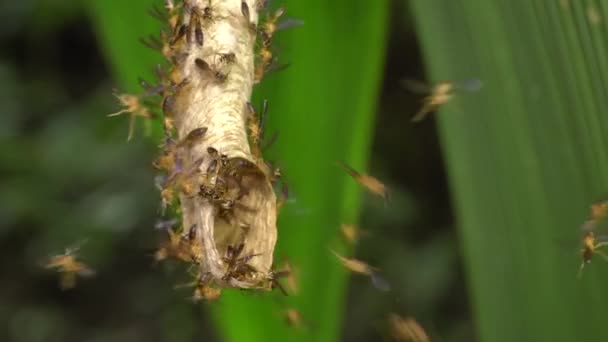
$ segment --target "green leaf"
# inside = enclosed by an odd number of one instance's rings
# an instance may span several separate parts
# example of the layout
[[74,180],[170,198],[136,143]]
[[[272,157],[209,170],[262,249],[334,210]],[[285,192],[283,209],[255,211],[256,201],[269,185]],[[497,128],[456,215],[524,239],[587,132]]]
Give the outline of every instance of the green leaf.
[[[356,221],[359,208],[359,189],[334,163],[342,159],[361,171],[365,168],[374,121],[373,115],[383,66],[387,9],[387,1],[377,1],[373,7],[366,1],[335,1],[331,3],[317,0],[305,2],[290,1],[286,5],[288,15],[304,20],[305,26],[277,33],[275,43],[281,61],[291,63],[290,67],[279,73],[268,74],[260,88],[256,89],[256,104],[265,97],[270,102],[268,137],[275,131],[279,132],[278,141],[269,149],[267,157],[280,165],[294,200],[286,204],[279,218],[279,240],[275,254],[279,261],[287,256],[300,275],[300,294],[284,298],[280,293],[253,295],[247,292],[224,291],[219,303],[210,304],[222,335],[229,341],[331,341],[338,340],[346,288],[347,275],[338,262],[329,252],[329,248],[341,249],[338,231],[341,221]],[[156,60],[147,55],[148,51],[136,43],[137,39],[159,30],[146,19],[145,11],[148,1],[131,1],[118,4],[105,1],[91,1],[91,10],[116,75],[123,85],[133,85],[138,76],[144,75]],[[303,316],[304,326],[300,331],[285,325],[283,314],[286,308],[297,308]]]
[[[359,208],[359,195],[357,186],[336,164],[336,160],[344,160],[357,169],[365,169],[374,123],[374,112],[384,60],[387,1],[377,1],[373,7],[367,1],[335,1],[330,4],[323,0],[302,2],[288,1],[285,6],[288,10],[286,17],[292,16],[305,22],[304,26],[278,33],[276,42],[281,62],[292,63],[285,71],[268,75],[255,95],[258,104],[264,97],[269,100],[269,120],[268,137],[278,131],[278,140],[268,153],[268,159],[277,161],[281,167],[295,201],[286,205],[279,218],[279,236],[276,257],[280,260],[287,256],[299,273],[301,291],[298,295],[285,298],[278,294],[272,300],[266,297],[226,296],[224,304],[218,307],[217,317],[227,339],[233,341],[334,341],[339,339],[347,278],[343,269],[328,249],[340,247],[338,231],[341,222],[356,222]],[[282,321],[285,308],[295,308],[301,312],[305,325],[301,332],[287,326]]]
[[[480,78],[485,86],[477,93],[461,92],[437,113],[442,144],[445,155],[458,218],[462,246],[480,341],[602,341],[608,339],[605,323],[607,297],[602,281],[608,280],[608,270],[599,257],[586,267],[582,279],[576,277],[580,261],[577,256],[576,242],[591,202],[607,190],[608,156],[605,152],[608,102],[605,84],[608,66],[605,23],[593,24],[588,15],[590,6],[596,9],[606,18],[608,8],[597,1],[554,1],[464,0],[460,1],[412,0],[410,4],[432,81]],[[559,240],[572,240],[571,248],[564,247]]]

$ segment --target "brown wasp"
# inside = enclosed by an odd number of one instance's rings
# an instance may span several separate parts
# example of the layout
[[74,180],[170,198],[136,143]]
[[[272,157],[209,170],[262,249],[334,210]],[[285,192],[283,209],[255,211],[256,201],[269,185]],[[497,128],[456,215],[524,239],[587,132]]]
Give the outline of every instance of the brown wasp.
[[354,245],[355,244],[356,244],[362,235],[367,233],[356,226],[351,224],[342,224],[340,228],[341,233],[343,238],[349,243]]
[[155,253],[154,257],[157,262],[165,259],[171,257],[181,261],[198,264],[202,257],[202,243],[200,239],[197,239],[196,232],[196,225],[192,225],[187,232],[181,233],[171,228],[166,229],[168,236],[168,240],[162,244]]
[[82,262],[77,260],[76,253],[81,246],[75,246],[77,247],[66,248],[65,252],[62,254],[51,256],[44,266],[45,268],[52,269],[57,269],[61,274],[60,283],[60,287],[64,290],[73,288],[76,283],[76,276],[87,277],[91,277],[95,275],[95,271]]
[[429,94],[422,99],[423,105],[419,111],[412,119],[413,122],[417,122],[423,120],[427,115],[452,99],[456,90],[463,90],[471,92],[477,92],[482,86],[482,82],[478,79],[472,79],[464,82],[442,81],[430,87],[421,82],[412,80],[404,80],[404,84],[412,91],[418,93]]
[[336,256],[346,269],[354,273],[365,275],[370,277],[373,285],[379,290],[384,291],[390,291],[390,286],[386,280],[379,276],[379,269],[371,266],[364,262],[359,260],[350,258],[346,258],[340,255],[336,251],[330,250]]
[[212,287],[211,284],[212,281],[210,272],[205,272],[195,277],[197,278],[191,283],[176,286],[176,288],[185,287],[194,287],[194,292],[192,297],[192,301],[197,302],[201,300],[206,300],[211,301],[217,299],[221,294],[221,289]]
[[246,279],[258,271],[252,266],[247,263],[254,257],[262,254],[252,254],[241,257],[240,256],[244,248],[244,244],[242,243],[237,245],[229,245],[227,248],[226,255],[222,259],[227,266],[227,270],[222,280],[227,281],[233,278],[238,280],[242,280]]
[[388,195],[388,191],[385,185],[377,179],[369,175],[361,174],[351,167],[344,162],[338,161],[337,164],[341,167],[356,181],[366,189],[370,192],[379,196],[383,198],[387,202],[389,197]]
[[124,108],[117,112],[106,115],[109,117],[120,115],[124,113],[130,113],[129,130],[127,141],[131,140],[133,134],[135,121],[135,117],[138,116],[142,117],[146,119],[147,130],[149,130],[150,123],[150,119],[154,117],[154,114],[150,111],[140,102],[140,98],[138,96],[129,94],[120,94],[115,92],[114,94]]
[[583,232],[582,239],[582,246],[580,252],[582,261],[579,269],[578,276],[580,278],[584,269],[585,265],[590,263],[594,255],[600,255],[604,260],[608,262],[608,255],[599,249],[608,245],[608,236],[597,236],[593,230],[594,226],[589,225],[589,220],[582,228]]
[[403,318],[395,314],[389,314],[388,321],[391,335],[394,341],[405,342],[429,342],[430,340],[426,332],[425,331],[416,320],[410,317]]
[[258,157],[261,155],[260,142],[263,135],[264,121],[267,113],[268,107],[268,101],[264,99],[262,106],[262,110],[260,114],[258,114],[253,106],[250,102],[247,102],[246,105],[248,113],[247,118],[247,124],[249,132],[249,136],[252,144],[253,154]]

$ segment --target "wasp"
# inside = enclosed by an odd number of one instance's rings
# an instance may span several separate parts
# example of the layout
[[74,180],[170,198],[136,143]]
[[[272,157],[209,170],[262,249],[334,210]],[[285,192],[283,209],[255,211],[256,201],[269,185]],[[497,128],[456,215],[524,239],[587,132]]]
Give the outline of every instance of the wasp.
[[201,300],[206,300],[211,301],[217,299],[221,294],[221,289],[212,287],[211,285],[212,279],[210,272],[205,272],[195,277],[197,278],[194,281],[190,283],[176,286],[176,288],[187,287],[194,287],[194,291],[192,297],[191,296],[192,301],[197,302]]
[[389,198],[387,187],[383,183],[377,179],[371,176],[359,173],[354,169],[345,163],[338,160],[337,164],[342,168],[354,179],[368,191],[383,198],[386,203]]
[[604,260],[608,262],[608,255],[599,249],[608,245],[608,241],[604,241],[598,242],[598,238],[591,229],[583,234],[582,241],[582,247],[580,251],[582,260],[579,270],[578,277],[581,278],[583,270],[586,264],[589,264],[595,254],[600,255]]
[[235,62],[236,60],[236,56],[234,52],[229,52],[227,53],[222,53],[218,54],[219,56],[219,62],[223,64],[231,64]]
[[61,273],[60,284],[61,289],[65,290],[73,288],[76,284],[76,276],[87,277],[91,277],[95,275],[95,271],[82,262],[77,259],[76,254],[80,247],[66,248],[65,253],[57,255],[51,256],[44,266],[46,269],[56,269]]
[[[261,41],[261,47],[258,54],[259,62],[255,70],[254,82],[259,84],[265,73],[273,69],[277,70],[285,67],[288,65],[278,66],[278,60],[271,49],[272,39],[276,31],[292,27],[298,26],[303,24],[303,21],[294,19],[288,19],[278,24],[277,23],[280,17],[282,17],[285,12],[284,8],[280,8],[269,16],[259,32]],[[272,68],[274,64],[276,67]]]
[[608,215],[608,201],[598,201],[600,202],[593,203],[590,208],[590,214],[588,220],[585,224],[590,224],[594,225],[606,218]]
[[182,163],[181,159],[176,162],[177,167],[174,170],[170,175],[162,187],[161,196],[163,200],[163,212],[165,207],[172,203],[174,198],[174,191],[179,191],[189,197],[197,193],[197,180],[196,173],[198,173],[200,166],[205,158],[202,157],[193,162],[187,170],[183,170],[181,163]]
[[261,155],[260,145],[260,141],[262,138],[265,119],[268,109],[268,101],[265,99],[262,104],[262,112],[258,115],[255,109],[251,103],[247,101],[246,105],[248,113],[247,118],[247,124],[250,138],[253,150],[253,154],[258,157]]
[[271,290],[277,288],[286,296],[288,295],[288,290],[287,292],[278,280],[282,278],[286,278],[287,286],[290,293],[294,294],[298,294],[298,286],[296,277],[295,272],[288,260],[285,260],[283,267],[278,271],[273,270],[266,276],[269,281]]
[[389,328],[392,337],[394,341],[405,342],[429,342],[430,340],[426,332],[416,320],[410,317],[403,318],[395,314],[389,314],[388,318]]
[[472,79],[464,82],[442,81],[430,87],[421,82],[412,80],[404,80],[404,85],[412,91],[418,93],[429,94],[422,99],[423,106],[411,120],[413,122],[418,122],[422,120],[430,113],[434,111],[442,105],[450,101],[457,90],[465,90],[471,92],[477,92],[482,86],[482,82],[477,79]]
[[200,127],[192,130],[177,144],[177,148],[182,148],[186,147],[190,148],[195,144],[199,142],[205,135],[209,128],[205,127]]
[[208,22],[213,22],[214,14],[214,10],[211,3],[211,0],[209,0],[208,4],[207,6],[203,8],[203,12],[202,16],[203,20],[207,21]]
[[364,262],[359,260],[350,258],[346,258],[340,255],[336,251],[330,250],[348,270],[352,272],[364,275],[369,276],[373,284],[377,289],[382,291],[386,291],[390,290],[390,286],[386,280],[378,275],[379,269],[371,266]]
[[256,32],[256,27],[254,23],[251,22],[251,17],[249,7],[246,1],[242,0],[241,3],[241,12],[247,24],[247,25],[252,32]]
[[173,32],[173,34],[169,42],[169,45],[173,47],[174,46],[186,35],[188,29],[188,25],[182,24],[175,28],[177,29]]
[[270,72],[283,70],[290,65],[287,63],[279,63],[278,58],[274,53],[271,46],[262,46],[259,51],[257,55],[257,63],[254,72],[254,83],[257,84],[263,79],[264,75]]
[[361,237],[363,235],[367,233],[356,226],[351,224],[341,224],[341,225],[340,229],[342,237],[349,243],[355,245]]
[[244,248],[244,244],[241,243],[237,245],[229,245],[227,248],[226,255],[222,259],[227,266],[227,270],[222,280],[227,281],[233,278],[240,280],[249,276],[257,272],[257,271],[253,266],[246,264],[254,257],[262,254],[252,254],[241,257],[240,256]]
[[208,165],[206,172],[208,177],[210,176],[217,175],[219,171],[219,169],[223,163],[222,157],[217,150],[213,147],[208,147],[206,152],[210,155],[211,160]]
[[127,141],[130,141],[133,135],[135,121],[135,117],[138,116],[142,117],[146,119],[147,130],[149,131],[150,127],[150,120],[154,117],[153,113],[146,108],[140,101],[139,97],[135,95],[127,94],[120,94],[115,92],[114,95],[119,101],[124,108],[117,112],[106,115],[109,117],[120,115],[126,113],[130,113],[129,130],[128,134]]
[[288,19],[280,23],[277,23],[279,19],[283,16],[285,12],[285,8],[278,8],[273,14],[269,15],[266,21],[263,25],[260,31],[260,37],[262,41],[262,45],[268,47],[271,45],[271,41],[274,35],[277,31],[285,29],[303,25],[304,22],[302,20],[294,19]]
[[268,0],[256,0],[256,9],[259,11],[265,10],[267,8],[268,4]]
[[[161,156],[152,164],[155,168],[166,171],[169,173],[171,177],[182,171],[183,157],[184,148],[190,148],[204,137],[207,131],[207,127],[200,127],[192,130],[181,140],[177,143],[171,136],[171,132],[173,128],[172,120],[168,119],[164,119],[164,126],[166,138],[165,142],[162,146]],[[193,163],[191,172],[195,172],[202,162],[202,158]]]
[[196,264],[200,263],[202,256],[202,244],[199,238],[197,240],[196,231],[196,225],[192,225],[188,231],[183,234],[171,228],[166,229],[168,236],[168,240],[162,244],[155,253],[154,257],[157,262],[165,259],[169,257],[182,261],[190,263],[191,262]]
[[199,68],[201,72],[208,73],[209,73],[213,76],[215,80],[221,83],[222,83],[227,80],[228,74],[220,70],[213,69],[207,62],[200,58],[196,58],[195,61],[195,65]]
[[173,50],[171,44],[171,39],[167,35],[164,29],[161,29],[160,34],[160,38],[156,37],[158,36],[149,35],[147,40],[140,37],[140,42],[145,46],[153,50],[160,52],[166,59],[170,61],[174,57]]
[[186,38],[189,44],[195,43],[202,48],[204,41],[204,36],[201,25],[200,18],[198,11],[191,11],[190,20],[186,32]]
[[299,329],[303,327],[303,321],[301,313],[297,310],[293,308],[289,308],[284,311],[284,315],[286,323],[290,326],[294,328]]
[[165,0],[165,8],[168,13],[169,17],[168,19],[169,25],[172,29],[176,29],[179,18],[179,9],[181,8],[182,4],[175,5],[172,0]]

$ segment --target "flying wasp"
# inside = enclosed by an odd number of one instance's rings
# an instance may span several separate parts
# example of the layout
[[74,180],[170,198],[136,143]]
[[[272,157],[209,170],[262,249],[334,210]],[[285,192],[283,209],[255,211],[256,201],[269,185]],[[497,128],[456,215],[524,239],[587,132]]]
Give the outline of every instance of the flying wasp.
[[444,104],[450,101],[453,97],[456,91],[461,90],[472,92],[478,91],[482,86],[482,82],[478,79],[473,79],[462,82],[444,81],[439,82],[433,86],[429,86],[421,82],[407,79],[403,81],[403,82],[406,87],[413,92],[423,94],[428,94],[422,100],[423,106],[411,120],[413,122],[418,122],[422,120],[430,113],[434,111]]
[[284,311],[284,317],[286,322],[289,326],[294,328],[297,329],[301,329],[303,326],[303,321],[301,313],[297,310],[293,308],[289,308]]
[[416,320],[410,317],[403,318],[395,314],[389,314],[388,319],[389,328],[391,336],[394,341],[403,342],[429,342],[430,340],[426,332]]
[[583,234],[581,253],[582,262],[578,272],[579,279],[583,274],[583,270],[587,264],[591,263],[591,258],[592,260],[594,254],[601,256],[604,260],[608,262],[608,255],[599,249],[608,245],[608,238],[603,236],[599,239],[591,229]]
[[269,16],[258,32],[261,40],[261,46],[258,55],[259,62],[258,60],[254,74],[254,82],[258,83],[263,79],[264,74],[272,70],[279,70],[288,66],[288,64],[280,65],[278,63],[278,58],[274,54],[271,47],[272,43],[272,39],[276,31],[302,25],[303,21],[295,19],[288,19],[280,23],[276,23],[285,12],[284,8],[280,8]]
[[347,172],[350,176],[367,190],[372,193],[384,199],[385,203],[388,202],[389,196],[388,191],[385,185],[377,179],[371,176],[359,173],[354,169],[342,161],[338,161],[337,164]]
[[273,36],[276,32],[281,30],[299,26],[303,25],[305,23],[301,20],[297,19],[287,19],[281,22],[282,23],[277,23],[279,19],[283,16],[285,12],[285,8],[279,8],[272,14],[268,16],[259,33],[262,41],[262,45],[266,47],[270,47]]
[[130,113],[129,130],[127,141],[130,141],[133,135],[135,120],[135,116],[140,116],[146,119],[146,130],[149,131],[150,129],[150,121],[155,115],[150,111],[140,102],[140,98],[138,96],[129,94],[120,94],[115,92],[114,94],[124,108],[117,112],[106,115],[109,117],[116,116],[125,113]]
[[582,229],[586,231],[592,230],[597,226],[599,222],[606,218],[608,215],[608,201],[600,201],[593,203],[590,207],[590,211],[589,216],[587,220],[583,225]]
[[221,289],[212,287],[211,273],[205,272],[197,276],[195,280],[189,283],[181,285],[178,285],[174,288],[189,287],[194,287],[194,291],[191,298],[193,302],[197,302],[201,300],[213,301],[218,298],[221,294]]
[[345,268],[354,273],[365,275],[370,277],[374,287],[381,291],[390,291],[390,286],[386,280],[378,275],[379,269],[371,266],[364,262],[356,259],[350,258],[346,258],[340,255],[336,251],[330,250],[339,260]]
[[46,269],[56,269],[61,273],[60,284],[61,289],[65,290],[73,288],[76,284],[76,276],[87,277],[91,277],[95,275],[95,271],[82,262],[77,260],[76,253],[81,246],[76,246],[78,247],[66,248],[65,253],[57,255],[51,256],[44,266]]
[[[270,288],[271,290],[277,288],[287,297],[288,293],[297,294],[299,290],[295,272],[288,260],[286,259],[283,266],[280,270],[274,270],[268,273],[268,277]],[[286,278],[287,288],[290,291],[286,291],[286,290],[278,280],[282,278]]]
[[356,226],[351,224],[341,224],[340,228],[341,234],[344,240],[350,244],[353,245],[357,243],[361,237],[363,235],[367,234],[367,232],[362,230]]

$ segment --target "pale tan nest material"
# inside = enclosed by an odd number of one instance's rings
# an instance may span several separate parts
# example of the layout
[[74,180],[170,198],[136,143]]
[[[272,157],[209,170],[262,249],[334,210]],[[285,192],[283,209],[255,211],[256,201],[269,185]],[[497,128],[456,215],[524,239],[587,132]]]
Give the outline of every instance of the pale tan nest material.
[[[225,220],[218,217],[217,207],[201,196],[180,196],[184,227],[196,226],[198,239],[202,239],[201,274],[209,272],[218,286],[246,288],[268,287],[267,282],[273,263],[273,254],[277,237],[276,219],[277,215],[276,197],[269,178],[269,172],[263,161],[253,156],[250,149],[246,127],[247,112],[246,105],[251,96],[254,73],[254,55],[255,33],[250,30],[250,25],[242,14],[240,0],[213,0],[212,4],[213,18],[202,22],[204,41],[202,46],[191,40],[176,47],[175,54],[184,56],[175,66],[175,72],[189,81],[176,94],[174,120],[179,139],[183,139],[192,130],[201,127],[208,127],[205,138],[189,150],[189,162],[204,158],[199,170],[204,175],[211,161],[206,148],[212,147],[229,158],[244,158],[257,166],[259,177],[245,181],[248,192],[239,202],[245,209],[234,208],[234,220]],[[229,246],[244,242],[244,249],[241,255],[258,254],[247,263],[259,271],[244,279],[226,277],[227,266],[223,259]],[[190,18],[189,8],[201,11],[209,4],[207,0],[186,1],[183,22],[187,24]],[[214,70],[220,70],[227,75],[226,80],[218,80],[212,72],[206,72],[196,65],[195,59],[202,59]],[[256,23],[258,18],[255,1],[247,0],[251,22]],[[234,62],[223,63],[219,56],[233,52]]]

